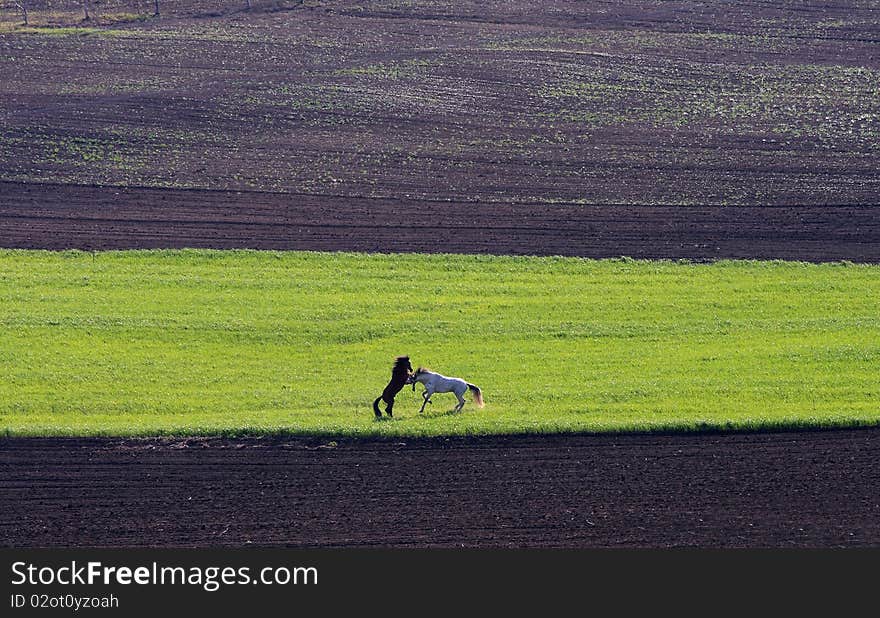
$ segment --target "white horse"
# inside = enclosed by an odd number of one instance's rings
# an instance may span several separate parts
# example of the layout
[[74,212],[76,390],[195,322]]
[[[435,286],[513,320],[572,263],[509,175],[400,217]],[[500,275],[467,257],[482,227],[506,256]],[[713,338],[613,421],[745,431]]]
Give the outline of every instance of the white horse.
[[459,402],[454,409],[454,413],[460,411],[466,402],[464,396],[466,391],[471,390],[476,404],[482,409],[484,404],[480,388],[459,378],[447,377],[424,368],[420,366],[409,380],[415,391],[415,383],[420,382],[426,387],[422,395],[424,400],[419,413],[423,412],[426,404],[430,402],[431,396],[436,393],[454,392]]

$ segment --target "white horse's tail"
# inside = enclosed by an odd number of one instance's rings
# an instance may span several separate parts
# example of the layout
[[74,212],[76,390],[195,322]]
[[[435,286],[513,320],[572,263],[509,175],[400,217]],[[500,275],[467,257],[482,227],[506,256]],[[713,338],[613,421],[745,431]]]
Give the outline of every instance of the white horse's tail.
[[481,389],[473,384],[467,383],[468,387],[473,393],[474,400],[478,407],[482,408],[484,405]]

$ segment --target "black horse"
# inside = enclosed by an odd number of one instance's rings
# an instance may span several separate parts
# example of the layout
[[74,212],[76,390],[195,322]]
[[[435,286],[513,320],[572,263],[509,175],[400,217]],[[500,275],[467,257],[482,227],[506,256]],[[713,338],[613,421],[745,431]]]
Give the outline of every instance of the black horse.
[[395,363],[392,369],[392,374],[391,379],[381,395],[373,403],[373,407],[376,418],[381,418],[382,415],[379,406],[380,399],[386,403],[386,413],[391,418],[395,395],[408,383],[413,370],[408,356],[400,356],[395,359]]

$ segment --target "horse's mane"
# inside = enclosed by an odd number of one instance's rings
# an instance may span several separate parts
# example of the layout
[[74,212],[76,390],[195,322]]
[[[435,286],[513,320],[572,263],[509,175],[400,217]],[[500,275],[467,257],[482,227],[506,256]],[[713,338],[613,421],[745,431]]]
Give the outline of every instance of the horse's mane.
[[395,365],[394,363],[393,371],[402,369],[406,369],[409,364],[409,356],[398,356],[395,360]]
[[419,366],[416,372],[416,373],[431,372],[431,369],[427,367]]

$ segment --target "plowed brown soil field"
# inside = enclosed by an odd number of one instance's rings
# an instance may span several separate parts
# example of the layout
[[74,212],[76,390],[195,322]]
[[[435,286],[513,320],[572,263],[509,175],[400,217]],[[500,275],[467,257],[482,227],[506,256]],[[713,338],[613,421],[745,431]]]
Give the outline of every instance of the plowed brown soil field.
[[303,439],[0,439],[0,546],[232,546],[555,547],[834,547],[880,545],[880,430],[870,429],[820,432],[695,435],[566,436],[330,443]]
[[5,247],[55,249],[203,248],[389,252],[473,253],[688,259],[696,260],[724,258],[880,262],[880,217],[875,206],[738,207],[734,208],[615,205],[591,206],[566,204],[540,205],[482,204],[294,195],[277,193],[96,187],[0,183],[0,236]]
[[[508,1],[255,1],[251,12],[232,0],[184,0],[169,4],[161,18],[119,21],[133,3],[105,0],[89,25],[71,11],[68,28],[16,29],[17,11],[2,12],[0,35],[0,246],[48,248],[235,247],[383,251],[476,252],[703,259],[742,258],[878,261],[880,172],[880,13],[871,3],[848,0],[806,6],[801,3]],[[33,9],[32,23],[56,25],[61,16]]]

